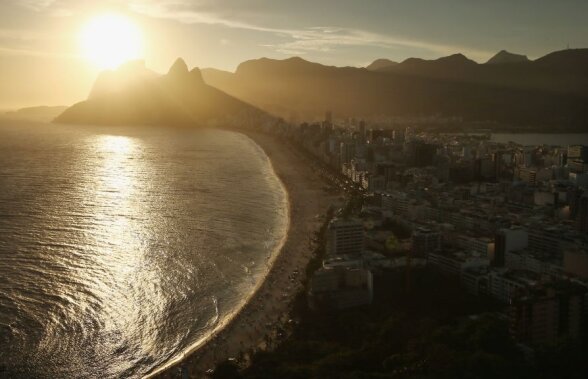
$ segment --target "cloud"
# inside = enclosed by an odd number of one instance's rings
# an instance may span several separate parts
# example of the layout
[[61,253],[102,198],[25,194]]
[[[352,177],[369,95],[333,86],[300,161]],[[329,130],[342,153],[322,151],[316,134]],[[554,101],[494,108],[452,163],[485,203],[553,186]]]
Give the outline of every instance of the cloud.
[[22,48],[0,47],[0,56],[18,56],[41,57],[45,57],[65,59],[80,59],[78,54],[56,52],[37,50]]
[[233,20],[223,16],[207,7],[201,9],[195,6],[193,2],[173,0],[162,0],[158,1],[150,0],[144,1],[130,1],[128,5],[129,10],[149,17],[158,18],[169,19],[188,24],[197,24],[220,25],[235,28],[266,32],[279,32],[281,29],[270,28]]
[[[301,27],[274,27],[266,26],[268,19],[274,19],[278,16],[267,12],[260,3],[249,3],[245,7],[242,2],[228,3],[217,0],[105,0],[101,4],[127,10],[148,17],[173,20],[187,24],[219,25],[234,29],[240,29],[263,33],[273,36],[271,42],[261,45],[279,53],[289,55],[298,55],[334,52],[345,47],[375,47],[385,50],[403,48],[425,50],[431,55],[441,55],[461,52],[477,60],[487,58],[493,52],[448,44],[443,44],[373,32],[367,30],[329,25]],[[76,11],[96,3],[86,0],[10,0],[35,12],[42,12],[48,15],[64,17],[72,15]],[[252,16],[257,21],[253,22],[243,21],[243,17]]]
[[56,0],[13,0],[14,3],[28,9],[35,11],[41,11],[51,6],[55,1]]
[[57,34],[47,34],[42,31],[11,29],[0,29],[0,56],[27,56],[63,58],[76,58],[77,54],[64,51],[50,50],[54,46],[56,41],[63,37]]
[[277,52],[288,55],[301,55],[314,52],[331,52],[345,46],[354,47],[376,47],[384,49],[395,49],[400,47],[422,49],[439,55],[461,52],[475,59],[486,58],[491,52],[459,46],[410,39],[358,29],[333,26],[316,26],[300,28],[282,28],[270,27],[241,21],[233,19],[214,11],[209,2],[193,2],[178,0],[138,0],[131,2],[129,6],[130,10],[150,17],[169,19],[188,24],[197,24],[220,25],[232,28],[268,33],[280,37],[283,41],[262,45],[273,49]]
[[469,53],[471,55],[487,55],[488,52],[475,49],[471,49],[458,46],[433,43],[403,38],[356,29],[333,27],[325,26],[327,27],[314,27],[296,31],[290,31],[291,41],[276,45],[277,49],[295,50],[302,51],[330,51],[338,47],[345,46],[364,46],[377,47],[385,49],[392,49],[400,47],[421,49],[440,54],[447,54],[462,51]]

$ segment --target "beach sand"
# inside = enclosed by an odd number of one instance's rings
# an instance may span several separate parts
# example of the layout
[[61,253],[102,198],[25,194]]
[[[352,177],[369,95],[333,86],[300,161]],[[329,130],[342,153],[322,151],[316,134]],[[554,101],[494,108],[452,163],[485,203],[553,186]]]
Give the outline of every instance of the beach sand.
[[[301,289],[306,267],[312,255],[311,239],[320,228],[328,209],[338,199],[324,190],[324,182],[301,153],[286,143],[279,142],[276,137],[256,132],[246,132],[245,134],[263,149],[271,161],[275,172],[283,183],[288,194],[290,220],[289,229],[284,243],[267,275],[257,290],[243,308],[204,344],[181,361],[156,375],[164,378],[176,375],[180,366],[189,373],[189,378],[203,378],[207,370],[215,368],[216,364],[229,358],[238,358],[240,354],[254,350],[266,348],[277,326],[283,325],[288,321],[289,307],[294,296]],[[296,270],[300,273],[293,275]]]

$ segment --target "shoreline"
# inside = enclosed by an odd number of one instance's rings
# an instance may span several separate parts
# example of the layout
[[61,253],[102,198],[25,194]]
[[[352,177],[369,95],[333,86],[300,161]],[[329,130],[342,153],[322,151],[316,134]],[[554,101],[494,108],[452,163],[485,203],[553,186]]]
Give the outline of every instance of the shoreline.
[[[182,356],[157,369],[144,377],[168,378],[173,376],[181,368],[189,373],[189,377],[204,377],[207,370],[215,368],[218,363],[229,358],[238,358],[241,354],[268,347],[268,339],[278,326],[283,325],[288,321],[291,302],[302,286],[301,282],[307,265],[312,256],[311,239],[314,233],[319,230],[322,218],[316,216],[324,216],[335,197],[326,193],[323,189],[324,183],[311,167],[305,165],[299,153],[290,146],[281,143],[273,136],[257,132],[227,129],[233,132],[242,134],[263,150],[286,193],[288,210],[288,222],[287,231],[278,250],[274,255],[270,267],[258,286],[240,308],[231,315],[210,335],[195,343],[195,347],[189,350]],[[300,274],[294,275],[295,270]]]

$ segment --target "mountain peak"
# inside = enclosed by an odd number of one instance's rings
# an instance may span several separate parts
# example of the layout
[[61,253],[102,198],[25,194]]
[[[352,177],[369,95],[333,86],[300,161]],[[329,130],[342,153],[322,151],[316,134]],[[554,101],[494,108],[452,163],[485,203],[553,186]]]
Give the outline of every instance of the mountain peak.
[[204,84],[204,82],[202,74],[200,69],[196,67],[190,71],[190,75],[193,83]]
[[124,63],[114,70],[107,70],[100,72],[91,89],[89,96],[91,98],[117,92],[126,87],[133,85],[146,79],[158,76],[156,73],[146,68],[144,60],[136,60]]
[[486,62],[486,64],[504,64],[513,63],[528,62],[529,60],[526,55],[518,54],[511,53],[505,50],[501,50]]
[[66,123],[116,125],[182,125],[189,126],[206,125],[210,122],[222,120],[239,123],[241,118],[256,117],[260,119],[267,117],[264,112],[221,91],[204,83],[200,68],[195,68],[189,71],[185,62],[180,58],[175,61],[167,75],[138,77],[131,82],[117,82],[116,91],[101,92],[100,96],[95,96],[67,108],[55,121]]
[[289,58],[288,58],[283,61],[290,62],[307,63],[309,62],[298,56],[294,56]]
[[238,75],[265,74],[273,73],[274,75],[290,74],[311,71],[322,69],[326,67],[318,63],[308,61],[299,57],[290,57],[282,60],[265,58],[250,60],[240,63],[235,72]]
[[176,59],[176,60],[168,72],[168,75],[173,76],[185,75],[189,73],[188,67],[184,60],[181,57]]
[[388,59],[382,58],[374,60],[374,61],[366,67],[367,70],[372,71],[378,71],[380,70],[389,68],[394,66],[398,64],[398,63]]
[[471,60],[461,53],[457,53],[451,55],[439,58],[435,61],[441,62],[460,63],[470,64],[471,63],[475,63],[475,62]]

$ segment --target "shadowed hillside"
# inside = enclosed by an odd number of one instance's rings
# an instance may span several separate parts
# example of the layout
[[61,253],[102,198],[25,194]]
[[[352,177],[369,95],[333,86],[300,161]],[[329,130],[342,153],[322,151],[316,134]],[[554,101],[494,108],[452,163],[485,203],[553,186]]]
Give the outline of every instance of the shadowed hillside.
[[160,125],[209,125],[221,122],[226,123],[236,120],[240,123],[255,122],[266,116],[263,112],[205,83],[199,69],[195,68],[190,71],[183,59],[178,59],[166,75],[160,76],[147,70],[141,65],[124,66],[115,72],[107,72],[100,75],[87,100],[73,105],[55,119],[56,122],[67,123],[97,124]]
[[545,125],[565,125],[579,128],[588,124],[588,49],[557,51],[533,62],[509,53],[500,53],[494,64],[479,64],[460,54],[453,55],[434,60],[411,58],[397,64],[379,60],[368,68],[332,67],[306,61],[300,58],[291,58],[284,60],[260,59],[243,62],[234,73],[208,69],[202,71],[207,82],[236,97],[276,114],[287,117],[294,112],[306,117],[322,115],[327,108],[340,116],[361,117],[390,116],[431,116],[460,117],[466,120]]

